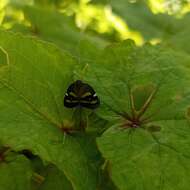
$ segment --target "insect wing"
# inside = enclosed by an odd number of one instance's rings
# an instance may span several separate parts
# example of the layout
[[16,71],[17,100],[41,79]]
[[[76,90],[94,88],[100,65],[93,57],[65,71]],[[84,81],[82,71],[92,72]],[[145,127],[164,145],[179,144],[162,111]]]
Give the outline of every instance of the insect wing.
[[68,108],[73,108],[78,106],[79,105],[79,101],[77,97],[77,94],[75,93],[77,85],[76,86],[76,82],[75,82],[71,84],[68,88],[64,98],[64,106]]
[[95,97],[90,97],[90,101],[88,97],[88,100],[87,98],[85,99],[81,99],[80,104],[81,106],[91,109],[96,109],[100,104],[99,98],[97,96]]
[[85,93],[81,96],[80,103],[81,106],[91,109],[94,109],[98,107],[100,103],[99,99],[94,90],[90,85],[86,84],[84,84],[85,89]]
[[68,95],[69,96],[65,95],[64,100],[64,106],[69,108],[73,108],[79,105],[79,101],[77,99],[73,99],[72,97]]
[[68,87],[67,92],[65,95],[64,100],[64,106],[69,108],[73,108],[78,106],[85,107],[90,109],[94,109],[98,107],[100,105],[100,101],[93,88],[89,85],[79,80],[77,80]]

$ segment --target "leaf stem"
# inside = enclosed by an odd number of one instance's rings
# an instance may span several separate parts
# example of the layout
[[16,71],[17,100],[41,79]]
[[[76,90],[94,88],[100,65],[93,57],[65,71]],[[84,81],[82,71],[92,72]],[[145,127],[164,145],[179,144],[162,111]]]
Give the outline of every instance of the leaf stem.
[[135,120],[137,116],[137,112],[135,108],[134,97],[133,95],[130,87],[128,87],[129,91],[130,103],[132,114],[132,115]]
[[41,175],[35,172],[33,174],[33,180],[39,184],[42,184],[44,181],[45,179],[46,178]]
[[128,120],[132,120],[131,119],[130,115],[126,112],[120,112],[112,108],[111,106],[104,102],[104,103],[111,111],[120,116]]
[[137,115],[137,119],[139,119],[145,112],[149,106],[153,99],[157,91],[157,89],[153,90],[152,92],[142,107],[137,113],[139,113]]

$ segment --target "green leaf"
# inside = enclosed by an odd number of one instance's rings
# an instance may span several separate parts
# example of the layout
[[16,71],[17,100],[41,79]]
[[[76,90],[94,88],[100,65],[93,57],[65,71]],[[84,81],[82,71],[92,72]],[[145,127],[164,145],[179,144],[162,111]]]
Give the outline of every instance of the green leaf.
[[9,58],[7,53],[1,46],[0,49],[0,66],[8,65],[9,63]]
[[162,126],[162,131],[156,135],[150,133],[143,129],[133,129],[119,130],[114,128],[114,127],[107,131],[102,137],[98,139],[98,144],[101,152],[109,164],[109,170],[111,178],[117,187],[122,190],[127,189],[132,190],[136,189],[141,190],[157,189],[174,190],[188,190],[190,184],[189,180],[190,170],[190,153],[189,148],[190,144],[190,140],[189,136],[190,132],[190,125],[184,120],[178,121],[174,120],[172,121],[162,121],[153,123]]
[[72,190],[72,186],[71,185],[68,181],[64,174],[59,170],[52,166],[48,166],[47,170],[46,168],[46,173],[44,182],[42,184],[39,188],[39,190],[46,190],[50,189],[63,190]]
[[12,157],[10,161],[4,162],[1,161],[0,166],[0,186],[2,190],[28,190],[32,189],[30,187],[32,175],[32,169],[29,160],[27,160],[24,156],[18,155],[14,155],[14,157]]
[[55,164],[65,175],[71,183],[74,189],[78,190],[95,189],[96,185],[96,173],[90,164],[89,166],[87,157],[76,138],[67,134],[64,141],[64,135],[60,128],[66,126],[68,119],[72,117],[72,111],[66,110],[63,105],[63,97],[69,83],[71,82],[73,66],[75,65],[72,59],[67,54],[63,54],[59,49],[50,44],[39,41],[34,38],[28,38],[5,32],[0,32],[0,46],[5,49],[9,56],[10,64],[1,68],[1,78],[0,82],[1,86],[0,93],[0,113],[1,117],[0,128],[0,140],[5,144],[17,151],[25,149],[31,150],[33,154],[37,155],[43,160]]
[[88,83],[92,85],[100,98],[101,105],[96,114],[114,123],[114,127],[110,123],[111,128],[106,131],[98,140],[98,146],[103,156],[108,163],[108,171],[114,183],[119,189],[123,190],[127,189],[132,190],[136,189],[141,190],[148,189],[184,190],[189,189],[190,182],[189,181],[190,152],[188,148],[190,144],[190,126],[186,119],[189,115],[190,90],[189,65],[190,60],[189,56],[172,51],[160,46],[152,46],[148,44],[138,49],[131,41],[127,41],[120,44],[113,45],[105,49],[101,56],[95,60],[93,64],[89,65],[89,69],[85,79]]
[[165,119],[184,118],[189,104],[190,84],[188,64],[190,60],[189,56],[182,54],[157,46],[146,45],[142,48],[137,48],[131,41],[127,41],[120,44],[106,48],[100,57],[94,61],[94,64],[89,65],[89,69],[85,79],[92,85],[97,92],[97,95],[100,97],[101,105],[98,112],[99,116],[109,120],[124,118],[128,117],[140,119],[145,122],[145,121]]
[[183,51],[189,54],[190,52],[190,47],[188,43],[187,42],[190,38],[188,34],[189,34],[190,30],[190,27],[188,27],[188,22],[189,24],[190,20],[189,14],[188,17],[187,15],[185,19],[184,17],[184,25],[181,26],[182,30],[174,35],[173,35],[167,40],[165,42],[170,48],[174,48],[177,51]]

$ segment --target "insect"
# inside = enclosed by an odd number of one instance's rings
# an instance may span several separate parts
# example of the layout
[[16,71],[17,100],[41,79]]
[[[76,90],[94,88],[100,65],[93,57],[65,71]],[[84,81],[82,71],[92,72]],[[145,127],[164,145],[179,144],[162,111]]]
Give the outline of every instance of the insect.
[[94,90],[91,86],[86,83],[84,83],[80,80],[77,80],[69,86],[66,93],[65,92],[64,102],[64,106],[68,108],[83,107],[91,109],[95,109],[100,105],[100,101]]

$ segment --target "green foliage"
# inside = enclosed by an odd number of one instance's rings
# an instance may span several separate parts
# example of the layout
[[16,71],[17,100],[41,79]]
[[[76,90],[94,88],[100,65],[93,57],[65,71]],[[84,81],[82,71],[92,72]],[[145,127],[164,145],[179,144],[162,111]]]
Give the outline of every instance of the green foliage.
[[88,73],[87,80],[96,87],[98,93],[102,99],[102,105],[98,114],[108,120],[115,120],[113,126],[104,133],[98,140],[98,146],[107,162],[109,171],[112,179],[116,186],[120,189],[158,189],[162,188],[167,189],[189,189],[189,184],[188,177],[190,152],[188,148],[189,144],[189,124],[186,119],[186,115],[190,101],[189,97],[190,93],[189,86],[190,85],[189,72],[186,64],[190,61],[189,57],[185,57],[172,51],[167,51],[160,47],[152,47],[148,44],[142,48],[137,48],[130,42],[126,42],[106,49],[102,54],[102,57],[98,58]]
[[30,163],[30,161],[23,156],[21,155],[7,155],[6,162],[2,163],[1,162],[0,171],[0,176],[1,180],[0,181],[0,185],[3,190],[14,190],[18,189],[23,190],[30,190],[31,188],[32,169]]
[[[64,172],[71,181],[75,189],[87,189],[90,185],[94,190],[96,182],[96,174],[91,165],[80,144],[80,138],[71,136],[67,136],[63,145],[64,136],[60,129],[64,125],[63,120],[67,118],[63,104],[63,95],[68,83],[71,79],[72,69],[74,64],[71,58],[65,54],[61,53],[58,49],[50,45],[31,38],[25,38],[18,35],[14,35],[2,32],[0,35],[1,41],[1,46],[9,53],[10,65],[6,65],[2,68],[1,93],[1,116],[5,120],[1,122],[0,133],[3,144],[7,144],[15,150],[29,149],[36,155],[40,156],[45,161],[51,162]],[[19,131],[17,128],[19,125]]]
[[44,168],[43,171],[44,173],[44,169],[45,171],[45,174],[43,174],[45,178],[42,184],[41,184],[39,189],[41,190],[52,189],[61,190],[63,189],[72,190],[72,186],[71,185],[63,173],[63,172],[60,171],[56,168],[52,166],[49,166],[45,169]]
[[[95,54],[97,50],[98,51],[104,47],[105,47],[106,43],[103,39],[89,35],[87,35],[83,32],[76,28],[76,27],[72,19],[65,16],[59,13],[55,13],[55,12],[32,7],[25,7],[24,10],[25,17],[31,22],[32,26],[29,31],[34,35],[38,36],[41,38],[54,43],[65,50],[71,52],[74,56],[83,58],[89,58]],[[52,27],[47,27],[47,26],[51,26]]]
[[[103,35],[92,29],[93,23],[89,24],[90,28],[80,29],[75,22],[77,12],[82,5],[96,6],[101,1],[82,2],[68,0],[64,1],[57,1],[42,0],[23,4],[20,0],[13,4],[9,4],[3,9],[4,14],[0,32],[0,169],[0,189],[5,190],[98,190],[188,190],[190,185],[189,179],[190,173],[190,127],[189,123],[190,115],[190,63],[188,14],[179,19],[165,14],[154,15],[148,6],[147,1],[138,1],[134,3],[122,0],[118,1],[105,1],[113,8],[113,12],[122,18],[122,22],[113,21],[116,17],[109,11],[111,23],[121,27],[121,23],[126,21],[126,26],[142,35],[145,41],[152,42],[155,38],[160,40],[160,45],[152,45],[148,42],[139,47],[131,39],[116,43],[116,37]],[[79,79],[91,85],[100,99],[100,106],[95,110],[77,108],[73,109],[65,108],[63,102],[66,90],[71,83]],[[72,8],[72,15],[67,15]],[[99,17],[98,22],[103,23]]]

